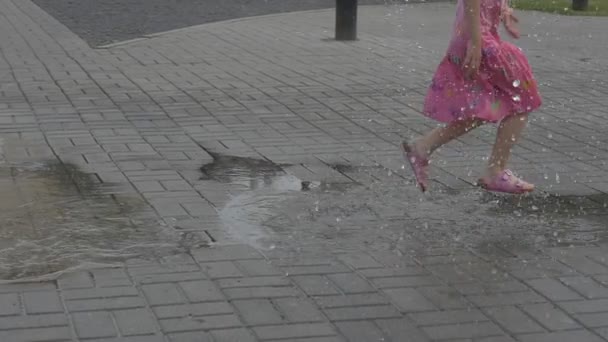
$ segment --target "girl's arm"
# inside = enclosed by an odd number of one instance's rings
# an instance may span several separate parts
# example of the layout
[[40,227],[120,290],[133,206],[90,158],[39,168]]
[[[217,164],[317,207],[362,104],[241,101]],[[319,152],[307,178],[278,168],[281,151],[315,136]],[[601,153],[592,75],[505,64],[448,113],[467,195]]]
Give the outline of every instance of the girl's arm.
[[464,0],[465,20],[466,20],[472,47],[480,48],[481,42],[480,4],[480,0]]
[[481,35],[480,0],[464,0],[465,19],[467,23],[467,28],[469,31],[470,40],[468,43],[464,62],[465,74],[466,77],[471,78],[475,76],[481,64]]

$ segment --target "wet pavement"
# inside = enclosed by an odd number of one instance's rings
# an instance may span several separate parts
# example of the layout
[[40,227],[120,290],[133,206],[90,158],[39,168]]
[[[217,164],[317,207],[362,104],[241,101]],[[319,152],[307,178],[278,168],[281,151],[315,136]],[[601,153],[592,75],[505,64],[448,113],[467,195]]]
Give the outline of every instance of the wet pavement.
[[185,341],[500,341],[608,341],[608,268],[606,242],[608,207],[606,129],[605,18],[556,17],[537,13],[519,14],[530,34],[521,41],[541,82],[545,105],[534,117],[513,158],[513,169],[538,185],[538,193],[517,197],[489,194],[473,186],[493,140],[493,127],[485,127],[439,150],[432,164],[431,193],[417,191],[399,153],[398,142],[434,125],[418,114],[429,77],[445,46],[453,9],[450,4],[362,7],[359,42],[332,42],[333,11],[288,14],[192,27],[105,49],[94,49],[29,1],[0,0],[0,52],[0,191],[0,241],[0,341],[180,342]]

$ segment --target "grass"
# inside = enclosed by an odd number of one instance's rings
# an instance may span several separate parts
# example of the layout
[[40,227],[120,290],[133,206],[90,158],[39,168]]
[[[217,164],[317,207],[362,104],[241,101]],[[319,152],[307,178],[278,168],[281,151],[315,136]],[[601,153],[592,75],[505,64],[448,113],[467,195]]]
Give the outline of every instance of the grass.
[[513,7],[522,10],[533,10],[558,14],[567,15],[592,16],[608,16],[608,0],[589,0],[588,11],[572,11],[572,0],[513,0]]

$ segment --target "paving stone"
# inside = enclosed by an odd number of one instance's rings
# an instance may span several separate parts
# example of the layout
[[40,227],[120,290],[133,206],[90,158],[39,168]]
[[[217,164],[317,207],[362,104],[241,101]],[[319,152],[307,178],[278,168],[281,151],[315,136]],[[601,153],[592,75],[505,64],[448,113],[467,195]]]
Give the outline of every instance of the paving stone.
[[382,306],[370,306],[352,307],[348,307],[325,309],[324,312],[331,321],[341,321],[364,320],[368,320],[386,318],[392,318],[401,317],[400,312],[390,305],[384,305]]
[[376,323],[382,332],[387,336],[389,340],[396,341],[403,339],[405,337],[408,341],[417,342],[425,342],[430,340],[426,334],[420,329],[414,326],[411,321],[401,318],[399,319],[394,319],[380,320],[376,321]]
[[463,338],[465,339],[469,338],[476,339],[484,337],[487,337],[504,335],[504,333],[498,326],[491,322],[479,322],[475,323],[468,323],[451,325],[431,326],[422,328],[429,337],[434,340],[442,340]]
[[21,311],[20,299],[18,294],[0,294],[0,316],[19,315]]
[[57,291],[47,291],[45,292],[27,292],[23,294],[23,300],[26,311],[29,314],[56,313],[65,311],[59,297]]
[[142,335],[153,334],[156,332],[154,318],[148,310],[142,309],[136,309],[132,310],[128,310],[114,311],[113,313],[119,330],[122,336]]
[[432,311],[437,309],[435,305],[417,291],[414,289],[404,288],[402,289],[392,289],[384,290],[384,292],[390,299],[394,303],[395,303],[400,310],[405,313],[423,311]]
[[241,260],[235,262],[239,268],[245,271],[248,276],[276,276],[283,275],[283,273],[265,260]]
[[183,290],[187,298],[191,303],[200,302],[215,301],[219,301],[224,300],[224,296],[214,284],[210,281],[193,281],[191,282],[180,282],[179,285]]
[[144,336],[135,336],[125,337],[109,338],[90,340],[86,341],[97,342],[165,342],[165,341],[164,337],[156,335],[155,336],[151,335],[146,335]]
[[304,298],[281,298],[273,300],[275,305],[289,322],[299,323],[300,322],[316,322],[325,320],[322,313],[317,308],[315,304]]
[[244,276],[243,272],[235,266],[234,262],[228,261],[222,262],[200,263],[201,267],[211,279],[216,279],[242,277]]
[[146,285],[142,286],[142,290],[146,296],[147,300],[150,305],[165,305],[185,303],[185,299],[181,293],[181,292],[176,284],[154,284],[152,285]]
[[94,338],[113,337],[118,335],[110,313],[106,312],[82,312],[72,314],[72,318],[76,332],[79,337],[84,339],[89,338]]
[[579,294],[565,286],[557,280],[548,278],[544,279],[530,280],[528,284],[538,291],[552,300],[558,301],[569,300],[584,299]]
[[145,306],[145,301],[139,297],[119,297],[115,298],[93,299],[65,301],[68,311],[73,312],[84,311],[107,310],[127,309],[136,308],[140,308]]
[[340,293],[334,284],[327,278],[323,276],[315,275],[308,275],[304,276],[296,276],[291,278],[305,293],[311,296],[324,295],[331,295]]
[[217,280],[217,282],[221,288],[260,287],[280,287],[287,286],[291,284],[288,278],[284,277],[248,277],[246,278],[224,279]]
[[608,287],[604,286],[597,282],[593,279],[588,277],[566,277],[560,279],[564,284],[573,289],[584,296],[588,299],[603,298],[608,298]]
[[579,321],[585,326],[591,328],[599,328],[608,326],[608,312],[604,312],[600,313],[592,313],[573,315]]
[[358,273],[368,278],[386,278],[397,277],[420,276],[430,276],[430,274],[422,268],[418,266],[403,266],[405,267],[393,268],[376,268],[364,269],[358,270]]
[[337,257],[343,262],[349,266],[355,269],[362,270],[360,269],[381,268],[384,266],[383,265],[367,254],[359,253],[355,254],[354,253],[350,254],[344,254]]
[[94,287],[94,283],[90,273],[86,272],[78,272],[80,273],[75,273],[64,276],[58,279],[58,284],[60,289],[88,288]]
[[263,259],[262,255],[254,249],[252,247],[240,245],[235,245],[233,246],[226,246],[196,250],[193,254],[194,258],[199,262],[228,261],[258,259]]
[[0,330],[0,341],[21,341],[25,342],[54,341],[67,341],[72,339],[72,335],[70,329],[67,327],[54,327],[50,328],[30,328],[26,330]]
[[336,323],[336,325],[340,331],[346,338],[350,342],[360,342],[377,341],[381,341],[385,338],[381,330],[371,322],[361,321],[363,322],[342,322]]
[[433,276],[407,276],[405,277],[390,277],[376,278],[372,280],[373,285],[378,288],[383,289],[411,287],[440,285],[441,281]]
[[40,314],[42,315],[18,316],[12,316],[0,317],[0,330],[19,329],[28,329],[52,327],[68,326],[68,320],[65,314]]
[[518,336],[518,340],[524,342],[567,342],[576,341],[595,342],[599,342],[603,339],[587,331],[581,330],[575,330],[573,331],[555,332],[551,333],[537,334],[526,335]]
[[284,319],[282,315],[275,307],[271,301],[266,299],[259,299],[255,300],[240,300],[232,302],[238,312],[245,322],[250,325],[263,325],[278,324],[282,323]]
[[418,313],[413,313],[408,315],[418,326],[439,325],[444,325],[466,323],[484,322],[489,320],[480,310],[470,308],[472,309],[460,310],[454,310]]
[[227,315],[219,315],[196,317],[188,317],[165,319],[159,321],[163,332],[168,333],[195,331],[206,331],[216,329],[238,328],[244,325],[236,315],[229,314]]
[[568,313],[572,314],[583,313],[591,313],[604,312],[608,306],[608,299],[599,299],[595,300],[588,300],[580,301],[562,302],[558,305]]
[[416,290],[430,300],[433,304],[439,308],[444,309],[458,309],[471,308],[473,305],[463,296],[456,290],[452,288],[444,286],[437,287],[421,287]]
[[350,294],[372,292],[376,291],[366,280],[355,274],[344,273],[340,274],[328,275],[327,278],[329,279],[341,289],[343,293]]
[[485,311],[493,320],[499,324],[508,332],[514,334],[519,334],[540,332],[544,332],[546,330],[534,321],[531,317],[527,316],[523,311],[514,306],[504,306],[506,307],[490,308],[486,309]]
[[169,340],[172,342],[215,342],[210,334],[206,332],[202,331],[195,332],[191,332],[181,333],[169,334]]
[[294,297],[298,295],[298,291],[292,287],[253,287],[249,288],[233,288],[225,289],[224,292],[228,298],[232,300],[243,299],[271,298]]
[[292,324],[277,326],[254,327],[253,329],[259,338],[263,340],[282,339],[292,339],[316,337],[334,336],[336,333],[330,324],[326,323],[303,323],[299,324]]
[[364,294],[342,295],[330,296],[326,296],[316,297],[315,299],[318,305],[322,308],[342,308],[346,307],[369,306],[378,305],[389,304],[389,300],[383,296],[377,293],[368,293]]
[[501,293],[489,295],[477,295],[469,296],[466,298],[476,305],[482,307],[500,306],[513,305],[537,303],[543,303],[547,300],[535,293],[530,291],[527,292],[519,292]]
[[578,328],[581,326],[565,313],[553,304],[548,303],[544,304],[537,304],[523,305],[521,308],[543,326],[551,331],[568,330],[573,330]]
[[156,316],[161,319],[166,318],[177,318],[189,316],[198,316],[215,315],[230,314],[234,312],[234,310],[228,302],[210,302],[208,303],[186,304],[177,305],[161,306],[153,308],[153,310]]
[[80,289],[70,290],[66,290],[62,291],[62,297],[67,300],[88,299],[102,298],[123,297],[139,296],[139,293],[135,287],[130,286],[126,287],[122,286],[116,286],[118,287],[102,288]]
[[350,273],[350,271],[347,267],[343,265],[336,264],[334,265],[324,265],[302,266],[295,266],[283,267],[283,269],[287,275],[291,276],[308,275],[323,275],[343,273]]
[[210,333],[213,338],[213,342],[255,342],[257,341],[251,332],[245,329],[226,329],[224,330],[215,330]]

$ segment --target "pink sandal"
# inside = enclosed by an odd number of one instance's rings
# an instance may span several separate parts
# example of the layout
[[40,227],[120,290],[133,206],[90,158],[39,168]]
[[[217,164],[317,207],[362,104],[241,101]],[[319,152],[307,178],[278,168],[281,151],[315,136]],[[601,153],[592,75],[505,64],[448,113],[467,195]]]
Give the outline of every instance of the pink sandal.
[[486,177],[479,179],[478,184],[479,186],[488,191],[507,193],[514,194],[522,194],[532,192],[535,188],[533,184],[524,181],[516,176],[511,170],[505,170],[495,176],[490,178]]
[[413,151],[412,147],[408,143],[404,142],[401,145],[401,147],[404,159],[409,163],[413,171],[417,184],[420,188],[422,192],[426,192],[427,188],[428,174],[428,168],[429,162],[427,158],[420,157],[417,153]]

